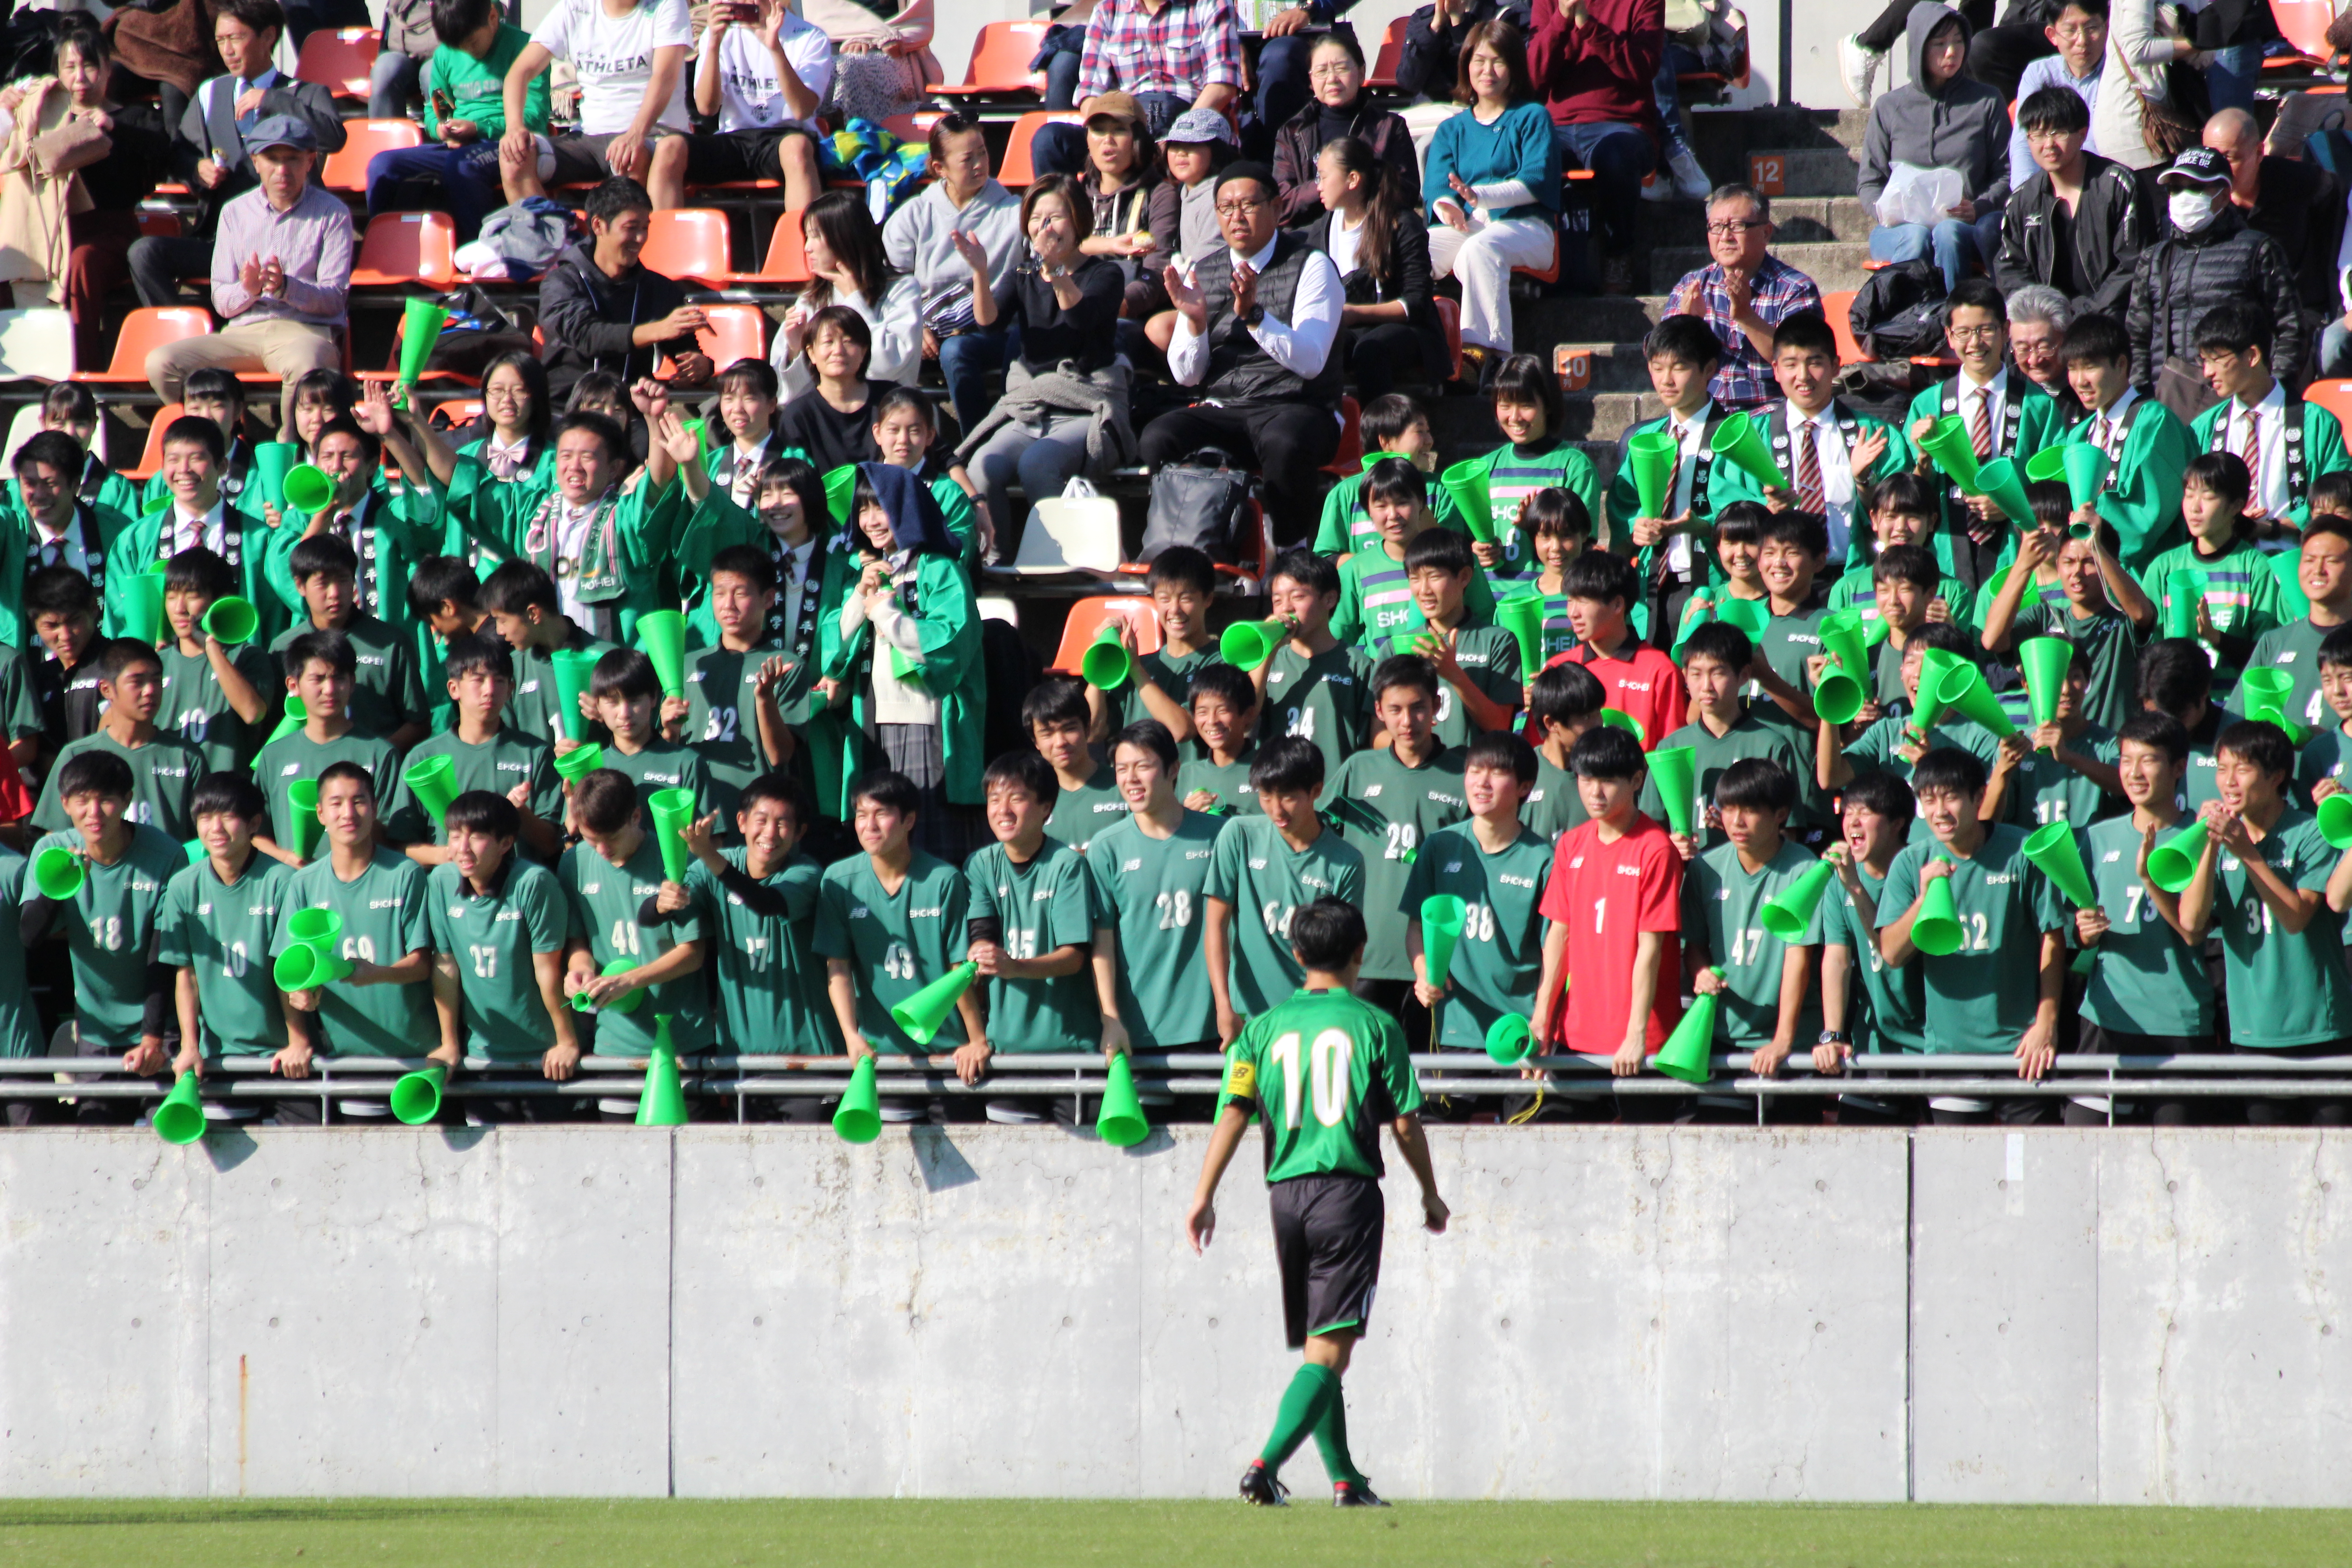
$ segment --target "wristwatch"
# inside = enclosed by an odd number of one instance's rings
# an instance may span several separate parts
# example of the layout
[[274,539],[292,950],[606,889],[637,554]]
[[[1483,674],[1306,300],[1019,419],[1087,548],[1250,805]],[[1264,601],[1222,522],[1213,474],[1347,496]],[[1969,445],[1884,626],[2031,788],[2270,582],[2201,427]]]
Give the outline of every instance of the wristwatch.
[[1823,1029],[1817,1039],[1817,1045],[1851,1045],[1851,1038],[1847,1031],[1840,1030]]
[[1254,329],[1261,323],[1265,314],[1265,310],[1262,302],[1254,302],[1250,310],[1240,318],[1241,322],[1245,328]]

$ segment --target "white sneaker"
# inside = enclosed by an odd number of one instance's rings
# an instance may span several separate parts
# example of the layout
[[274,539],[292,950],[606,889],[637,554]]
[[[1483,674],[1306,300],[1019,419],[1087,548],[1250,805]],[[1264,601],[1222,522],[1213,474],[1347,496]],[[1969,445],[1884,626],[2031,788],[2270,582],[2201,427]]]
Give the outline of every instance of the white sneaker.
[[1867,108],[1872,100],[1874,78],[1885,58],[1883,53],[1866,48],[1856,33],[1841,38],[1837,46],[1840,73],[1844,87],[1857,106]]
[[1657,171],[1640,189],[1639,195],[1643,202],[1664,203],[1675,199],[1676,195],[1670,169]]
[[1668,155],[1667,167],[1672,175],[1674,191],[1677,196],[1691,200],[1705,200],[1712,189],[1707,174],[1688,148],[1678,146]]

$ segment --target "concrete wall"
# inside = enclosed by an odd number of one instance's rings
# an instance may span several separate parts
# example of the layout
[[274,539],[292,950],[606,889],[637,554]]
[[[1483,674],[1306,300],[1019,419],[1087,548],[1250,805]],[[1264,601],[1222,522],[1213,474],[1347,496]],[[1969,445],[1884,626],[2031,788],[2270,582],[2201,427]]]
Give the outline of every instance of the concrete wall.
[[[1178,1235],[1204,1136],[1189,1128],[1124,1154],[1053,1130],[931,1129],[852,1149],[822,1130],[575,1128],[448,1134],[396,1130],[233,1135],[182,1151],[143,1133],[20,1132],[0,1140],[0,1494],[1223,1495],[1257,1445],[1288,1370],[1262,1190],[1246,1152],[1229,1183],[1216,1245],[1196,1259]],[[1803,1131],[1445,1128],[1433,1137],[1455,1226],[1442,1238],[1420,1232],[1409,1178],[1392,1180],[1384,1283],[1350,1388],[1351,1437],[1370,1472],[1393,1496],[2352,1503],[2348,1408],[2347,1141],[2320,1132]]]

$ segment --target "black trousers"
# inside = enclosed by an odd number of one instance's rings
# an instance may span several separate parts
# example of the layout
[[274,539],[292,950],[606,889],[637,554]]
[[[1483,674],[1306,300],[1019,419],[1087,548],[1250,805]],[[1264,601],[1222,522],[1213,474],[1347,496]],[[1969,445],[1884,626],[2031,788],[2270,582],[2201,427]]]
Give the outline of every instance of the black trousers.
[[1407,321],[1391,321],[1364,328],[1347,329],[1344,335],[1348,368],[1360,405],[1369,405],[1372,400],[1394,391],[1399,382],[1423,383],[1429,380],[1427,356],[1421,332]]
[[147,237],[131,244],[128,255],[130,271],[142,306],[153,308],[183,303],[182,279],[207,277],[215,243],[209,238]]
[[1306,403],[1269,401],[1219,405],[1199,405],[1161,415],[1144,429],[1140,442],[1142,462],[1150,468],[1176,462],[1201,447],[1214,447],[1229,452],[1236,462],[1254,468],[1264,480],[1267,508],[1278,547],[1306,542],[1318,521],[1321,488],[1318,473],[1337,453],[1341,431],[1332,408]]
[[[2245,1102],[2245,1121],[2252,1126],[2286,1126],[2307,1125],[2335,1127],[2352,1125],[2352,1101],[2301,1099],[2279,1100],[2251,1098]],[[2233,1048],[2240,1054],[2270,1058],[2322,1058],[2352,1054],[2352,1041],[2336,1041],[2299,1047],[2260,1047],[2239,1045]]]

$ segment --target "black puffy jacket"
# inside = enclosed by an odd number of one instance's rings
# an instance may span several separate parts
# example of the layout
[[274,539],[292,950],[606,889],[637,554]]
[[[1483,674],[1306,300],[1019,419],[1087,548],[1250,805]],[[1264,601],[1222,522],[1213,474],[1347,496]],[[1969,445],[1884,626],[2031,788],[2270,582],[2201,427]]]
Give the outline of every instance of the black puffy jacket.
[[2132,349],[2134,384],[2146,393],[2168,358],[2197,363],[2196,326],[2207,311],[2222,303],[2251,300],[2269,310],[2273,325],[2268,364],[2279,381],[2299,385],[2305,338],[2294,274],[2275,239],[2248,227],[2235,208],[2225,205],[2212,225],[2195,235],[2184,235],[2167,223],[2164,235],[2140,252],[2126,321]]

